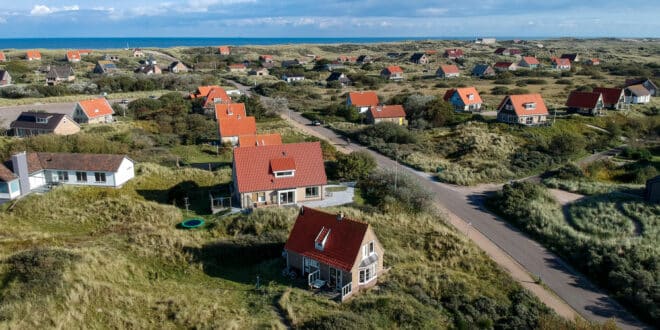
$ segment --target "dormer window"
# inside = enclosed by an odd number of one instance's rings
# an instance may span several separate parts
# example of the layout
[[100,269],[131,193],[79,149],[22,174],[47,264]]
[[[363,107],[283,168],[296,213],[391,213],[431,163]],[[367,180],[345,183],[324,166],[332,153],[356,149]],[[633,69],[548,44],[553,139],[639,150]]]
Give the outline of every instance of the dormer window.
[[474,94],[468,94],[468,100],[474,100]]
[[293,177],[295,173],[295,171],[277,171],[279,172],[274,172],[274,174],[276,178],[287,177]]
[[536,109],[536,103],[534,102],[527,102],[529,103],[524,103],[523,105],[526,110],[531,110]]
[[46,117],[37,117],[36,119],[36,123],[45,124],[49,123],[48,122],[48,118]]
[[328,240],[331,230],[330,228],[322,227],[321,231],[318,234],[315,239],[315,248],[320,251],[323,251]]
[[272,159],[270,163],[271,170],[275,178],[292,177],[295,175],[296,167],[294,159],[290,157],[286,157],[286,153],[282,153],[284,157],[280,158]]

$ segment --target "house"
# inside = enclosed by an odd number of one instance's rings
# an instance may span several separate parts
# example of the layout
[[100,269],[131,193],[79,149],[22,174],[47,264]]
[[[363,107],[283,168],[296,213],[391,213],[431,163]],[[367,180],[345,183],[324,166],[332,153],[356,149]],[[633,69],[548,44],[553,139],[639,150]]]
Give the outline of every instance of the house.
[[21,152],[11,156],[11,160],[0,165],[0,199],[10,200],[26,195],[32,191],[59,184],[104,187],[120,187],[134,177],[134,163],[131,159],[124,155],[70,153]]
[[552,57],[551,60],[553,69],[560,70],[570,70],[571,68],[571,62],[569,59]]
[[645,186],[645,191],[644,196],[645,200],[651,203],[660,203],[660,175],[647,180]]
[[377,105],[370,108],[367,112],[367,122],[373,124],[377,124],[381,122],[391,122],[395,123],[399,125],[406,125],[406,114],[402,105]]
[[90,49],[79,49],[78,52],[81,56],[86,56],[91,54],[92,52],[92,50]]
[[464,53],[463,53],[462,49],[455,48],[453,49],[446,49],[443,56],[449,59],[459,59],[464,57]]
[[429,60],[429,57],[424,53],[415,53],[411,56],[410,61],[411,62],[417,64],[428,64]]
[[494,70],[490,65],[486,64],[478,64],[473,68],[472,73],[472,75],[478,77],[486,77],[493,76],[496,74]]
[[76,105],[74,109],[73,119],[78,123],[92,124],[101,123],[109,123],[113,122],[113,117],[114,111],[107,100],[102,97],[101,98],[79,101]]
[[641,83],[636,85],[627,86],[624,91],[625,98],[625,102],[629,104],[644,104],[650,102],[651,94]]
[[239,202],[240,208],[248,208],[272,205],[291,205],[301,202],[323,199],[327,180],[320,142],[306,142],[289,144],[246,147],[238,147],[233,150],[233,171],[234,193]]
[[145,55],[141,48],[135,48],[134,50],[133,48],[132,55],[134,57],[144,57]]
[[284,68],[289,68],[296,67],[300,66],[300,63],[296,60],[285,60],[281,62],[281,67]]
[[46,83],[49,85],[55,85],[61,82],[70,81],[75,81],[75,74],[71,66],[67,65],[62,66],[51,66],[50,71],[46,75]]
[[26,53],[26,59],[29,61],[37,60],[41,60],[41,53],[37,50],[28,50]]
[[384,250],[372,228],[368,223],[347,218],[342,214],[333,214],[302,206],[284,247],[284,254],[286,258],[287,270],[292,271],[307,279],[310,288],[326,287],[337,294],[338,299],[342,302],[359,292],[374,286],[377,282],[377,278],[383,274],[383,266]]
[[494,53],[498,55],[508,56],[512,56],[519,55],[522,53],[520,49],[512,48],[507,48],[499,47],[501,48],[497,48]]
[[0,86],[4,86],[11,85],[12,79],[12,78],[8,71],[6,70],[0,69]]
[[622,109],[625,103],[625,96],[623,88],[609,88],[597,87],[593,88],[593,92],[602,94],[603,104],[605,108],[617,110]]
[[356,63],[357,61],[357,57],[352,56],[340,55],[337,59],[338,62],[352,63]]
[[478,111],[481,109],[483,102],[475,87],[466,87],[464,88],[457,88],[448,90],[445,94],[444,100],[450,103],[454,106],[455,111]]
[[244,135],[252,135],[256,134],[256,124],[255,117],[249,116],[242,116],[238,115],[234,118],[222,118],[218,119],[218,131],[221,143],[229,143],[234,146],[238,144],[238,137]]
[[358,55],[356,62],[359,64],[363,64],[372,63],[373,61],[373,59],[368,55],[360,55],[359,57]]
[[391,52],[389,52],[386,54],[387,58],[392,59],[398,59],[406,55],[408,53]]
[[156,63],[151,61],[147,61],[146,65],[141,66],[135,70],[135,73],[141,73],[147,75],[157,75],[162,74],[162,69]]
[[264,146],[273,145],[282,145],[282,140],[280,134],[274,133],[272,134],[261,134],[247,135],[239,136],[238,143],[239,147]]
[[328,78],[327,77],[326,82],[338,81],[343,87],[350,85],[352,81],[343,73],[341,72],[332,72]]
[[118,67],[117,66],[113,61],[105,60],[99,60],[101,61],[97,61],[97,63],[93,71],[94,73],[103,74],[110,74],[119,71]]
[[626,87],[632,85],[641,84],[650,92],[651,96],[657,96],[658,94],[658,87],[650,79],[644,78],[638,78],[636,79],[626,79],[625,84]]
[[259,61],[263,63],[273,63],[273,56],[271,55],[260,55],[259,57]]
[[13,136],[23,137],[44,134],[66,135],[77,134],[80,130],[80,126],[69,116],[65,114],[38,112],[22,112],[17,119],[10,123],[10,131]]
[[520,94],[518,95],[510,95],[505,97],[497,108],[497,120],[504,123],[517,124],[529,126],[538,125],[542,125],[546,123],[548,115],[548,111],[544,102],[540,94]]
[[427,50],[424,52],[425,54],[430,56],[433,55],[437,55],[438,51],[437,50],[431,49],[432,50]]
[[103,56],[103,60],[106,61],[119,61],[119,55],[109,54],[104,54]]
[[216,104],[223,103],[230,103],[231,99],[228,94],[223,88],[217,86],[210,89],[204,98],[203,107],[206,113],[214,110]]
[[495,44],[496,42],[496,38],[477,38],[475,41],[476,44]]
[[517,66],[531,69],[535,69],[539,67],[540,63],[535,57],[531,56],[523,56],[521,60]]
[[219,46],[218,49],[219,54],[225,56],[227,56],[231,54],[231,50],[229,46]]
[[346,66],[342,63],[338,62],[334,61],[336,62],[327,63],[324,65],[324,69],[329,71],[333,71],[339,69],[344,69],[345,67]]
[[174,73],[186,73],[190,70],[189,69],[183,62],[179,61],[175,61],[171,63],[168,68],[168,71]]
[[372,107],[377,106],[380,102],[376,92],[372,91],[357,91],[355,92],[349,92],[346,104],[349,107],[355,107],[360,113],[364,113],[368,111]]
[[586,60],[585,64],[589,65],[594,66],[600,65],[600,59],[596,58],[591,58],[587,60]]
[[493,67],[495,71],[499,72],[510,71],[515,71],[517,68],[516,64],[511,62],[496,62]]
[[79,51],[67,51],[65,57],[65,59],[69,62],[73,63],[80,62],[81,60],[81,53],[80,55]]
[[268,76],[269,74],[269,70],[266,68],[260,68],[258,69],[254,69],[248,72],[249,75],[262,76]]
[[215,110],[214,112],[216,121],[217,120],[234,118],[243,117],[247,117],[246,111],[245,104],[241,103],[219,103],[215,105]]
[[458,77],[460,76],[460,72],[457,66],[455,65],[441,65],[439,69],[436,72],[436,76],[442,78],[451,78]]
[[580,60],[579,55],[576,53],[571,53],[569,54],[562,54],[560,58],[564,59],[568,59],[571,63],[575,62],[579,62]]
[[282,80],[287,82],[288,83],[296,82],[305,80],[305,77],[302,75],[293,74],[291,75],[284,74],[282,77]]
[[603,115],[604,103],[603,98],[601,93],[596,92],[592,92],[572,91],[569,95],[566,104],[569,110],[576,111],[581,114],[596,115]]
[[245,72],[247,71],[247,67],[242,63],[237,63],[233,64],[230,64],[228,67],[230,72]]
[[4,53],[5,52],[0,51],[0,62],[6,62],[6,57]]
[[403,71],[399,66],[389,66],[387,67],[381,71],[380,75],[384,78],[390,80],[404,80]]

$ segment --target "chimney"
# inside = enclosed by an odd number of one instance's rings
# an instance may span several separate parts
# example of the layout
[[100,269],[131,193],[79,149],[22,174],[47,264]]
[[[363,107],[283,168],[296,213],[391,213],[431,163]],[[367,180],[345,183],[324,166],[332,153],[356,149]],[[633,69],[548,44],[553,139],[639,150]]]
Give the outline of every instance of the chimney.
[[13,171],[19,179],[19,184],[21,195],[27,195],[30,191],[29,174],[27,160],[27,155],[25,151],[18,153],[14,154],[11,158]]
[[339,221],[343,220],[344,216],[344,213],[343,212],[339,212],[341,213],[337,214],[337,221]]

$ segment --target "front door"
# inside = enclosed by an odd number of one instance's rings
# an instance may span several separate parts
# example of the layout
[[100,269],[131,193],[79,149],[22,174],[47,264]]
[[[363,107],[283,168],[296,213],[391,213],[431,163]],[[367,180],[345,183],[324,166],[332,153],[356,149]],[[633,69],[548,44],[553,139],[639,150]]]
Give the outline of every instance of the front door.
[[295,203],[295,191],[291,190],[292,191],[283,191],[279,192],[279,204],[291,204]]

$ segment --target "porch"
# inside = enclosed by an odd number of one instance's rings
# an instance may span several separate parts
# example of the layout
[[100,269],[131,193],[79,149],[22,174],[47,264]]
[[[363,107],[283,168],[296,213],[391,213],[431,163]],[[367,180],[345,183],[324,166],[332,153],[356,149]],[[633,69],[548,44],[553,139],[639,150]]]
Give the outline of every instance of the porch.
[[349,298],[352,294],[352,281],[342,286],[340,281],[336,283],[336,279],[323,280],[320,276],[322,271],[317,270],[307,275],[307,281],[309,289],[314,291],[316,293],[325,296],[329,299],[336,300],[342,302]]

